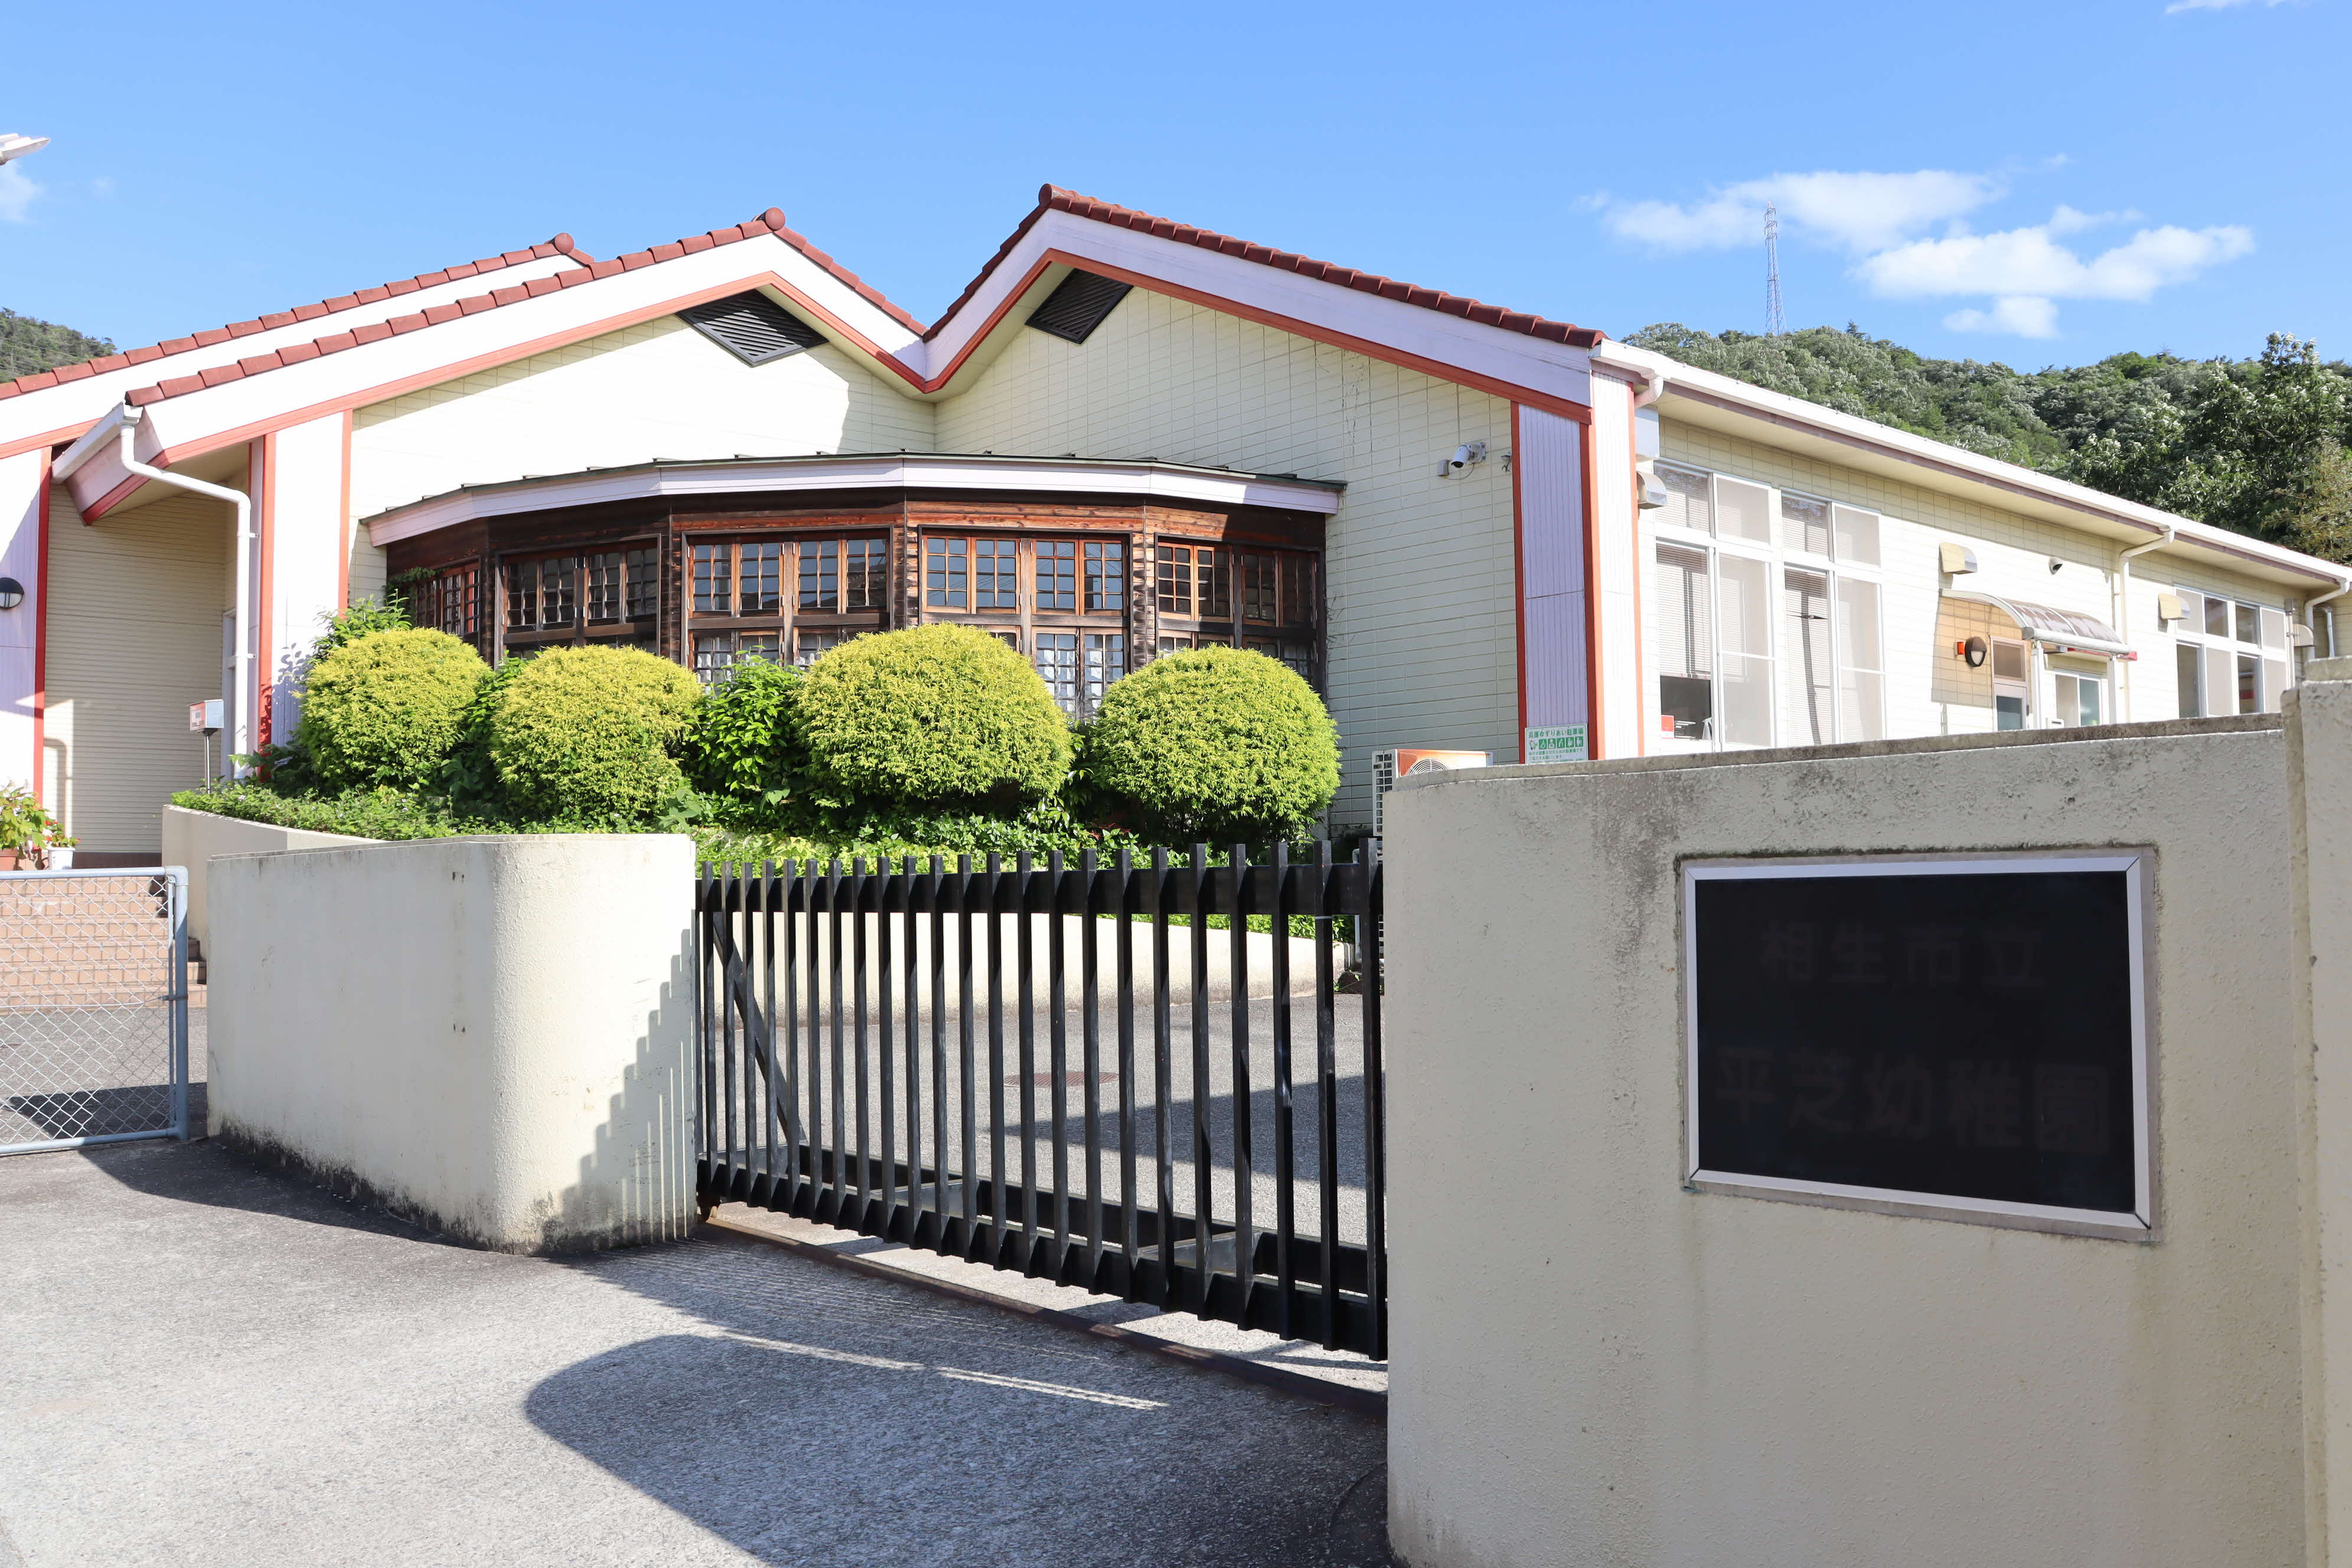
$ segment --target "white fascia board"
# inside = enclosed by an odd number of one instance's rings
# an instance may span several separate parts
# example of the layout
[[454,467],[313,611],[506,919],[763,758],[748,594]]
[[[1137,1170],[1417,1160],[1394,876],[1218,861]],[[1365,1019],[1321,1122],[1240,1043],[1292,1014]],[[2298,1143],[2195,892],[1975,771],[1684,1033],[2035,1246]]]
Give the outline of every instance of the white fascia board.
[[719,246],[529,299],[148,405],[140,449],[193,456],[240,431],[310,416],[325,406],[356,406],[516,357],[518,351],[549,339],[581,341],[618,317],[652,312],[674,300],[773,274],[860,331],[888,330],[879,347],[911,350],[916,336],[787,243],[772,235]]
[[436,285],[157,358],[0,401],[0,445],[100,419],[129,392],[378,321],[471,297],[579,267],[570,257],[556,255]]
[[1331,515],[1338,510],[1339,493],[1330,487],[1169,466],[910,455],[666,465],[515,482],[415,501],[368,520],[370,541],[379,547],[486,518],[627,500],[753,493],[887,489],[1023,491],[1087,495],[1132,495],[1223,506],[1251,505]]
[[[1049,250],[1097,260],[1131,273],[1367,342],[1427,361],[1580,405],[1588,405],[1588,351],[1339,285],[1216,251],[1055,210],[1045,212],[945,329],[929,342],[929,374],[936,377],[951,363]],[[1023,323],[1010,313],[998,330],[1019,330]]]
[[2167,512],[2004,461],[1675,362],[1666,357],[1612,341],[1593,352],[1597,365],[1635,370],[1644,377],[1664,377],[1664,411],[1694,423],[1734,431],[1740,416],[1774,426],[1781,435],[1748,430],[1747,438],[1786,446],[1785,432],[1809,432],[1843,451],[1827,455],[1850,466],[1895,475],[1927,488],[1964,494],[2005,508],[2138,542],[2177,530],[2176,541],[2165,552],[2185,551],[2227,561],[2237,570],[2254,565],[2263,575],[2305,583],[2345,583],[2352,572],[2282,546]]

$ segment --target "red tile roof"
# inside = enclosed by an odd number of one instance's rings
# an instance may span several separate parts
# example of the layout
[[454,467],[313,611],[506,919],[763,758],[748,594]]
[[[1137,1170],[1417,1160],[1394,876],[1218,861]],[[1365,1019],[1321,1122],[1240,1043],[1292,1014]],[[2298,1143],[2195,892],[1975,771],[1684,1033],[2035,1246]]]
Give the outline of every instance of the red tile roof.
[[1038,205],[1010,236],[926,336],[935,335],[974,294],[1045,212],[1056,210],[1215,251],[1331,283],[1534,336],[1584,348],[1596,347],[1606,336],[1598,330],[1580,327],[1320,261],[1090,198],[1049,184],[1040,188]]
[[570,233],[560,233],[548,241],[530,247],[447,268],[307,305],[154,344],[40,372],[0,384],[0,399],[4,399],[299,322],[316,320],[346,310],[561,254],[586,267],[595,259],[577,248]]
[[769,234],[777,236],[912,331],[919,331],[922,324],[788,227],[782,209],[772,207],[746,223],[599,261],[586,261],[582,267],[527,280],[524,284],[428,308],[423,311],[363,325],[352,330],[163,382],[126,395],[126,402],[143,405],[322,356],[687,255]]

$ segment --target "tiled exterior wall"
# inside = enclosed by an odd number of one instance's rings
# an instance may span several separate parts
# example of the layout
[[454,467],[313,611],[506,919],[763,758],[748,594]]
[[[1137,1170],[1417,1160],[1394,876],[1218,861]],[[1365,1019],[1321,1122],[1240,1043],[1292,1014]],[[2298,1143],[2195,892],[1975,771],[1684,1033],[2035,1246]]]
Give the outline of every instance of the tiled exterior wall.
[[[358,411],[352,438],[352,509],[354,519],[465,485],[670,458],[931,449],[934,412],[929,405],[890,388],[852,356],[827,345],[755,367],[746,365],[677,318],[664,318],[411,394]],[[366,574],[354,565],[354,595]]]
[[[1511,441],[1506,401],[1140,289],[1129,293],[1082,346],[1034,331],[1019,331],[971,389],[940,405],[938,437],[940,450],[1165,459],[1343,481],[1349,486],[1327,535],[1327,693],[1344,745],[1343,790],[1330,815],[1336,824],[1369,824],[1370,752],[1397,744],[1490,750],[1502,761],[1517,760],[1517,695],[1511,481],[1500,458]],[[1460,480],[1438,478],[1439,464],[1463,442],[1486,441],[1491,459]]]
[[[2074,611],[2113,625],[2116,543],[2063,527],[1667,418],[1662,421],[1663,458],[1874,510],[1881,514],[1888,735],[1895,738],[1994,729],[1990,669],[1970,670],[1951,652],[1957,642],[1992,631],[1998,617],[1984,607],[1943,598],[1937,546],[1948,541],[1972,546],[1980,569],[1953,585]],[[2157,617],[2158,595],[2179,587],[2210,592],[2300,615],[2300,601],[2271,584],[2155,552],[2134,560],[2125,636],[2142,656],[2125,668],[2134,721],[2179,717],[2172,630]],[[1655,622],[1652,616],[1646,700],[1654,716]],[[1654,545],[1644,537],[1644,571],[1654,562]],[[2120,694],[2110,694],[2111,718],[2121,714]],[[2104,661],[2081,668],[2102,671]]]
[[69,494],[60,486],[52,489],[44,786],[84,850],[105,853],[152,852],[160,847],[160,816],[172,792],[198,784],[204,776],[203,738],[186,728],[189,704],[222,695],[223,614],[230,607],[233,569],[231,509],[225,503],[184,492],[109,515],[96,526],[82,526]]

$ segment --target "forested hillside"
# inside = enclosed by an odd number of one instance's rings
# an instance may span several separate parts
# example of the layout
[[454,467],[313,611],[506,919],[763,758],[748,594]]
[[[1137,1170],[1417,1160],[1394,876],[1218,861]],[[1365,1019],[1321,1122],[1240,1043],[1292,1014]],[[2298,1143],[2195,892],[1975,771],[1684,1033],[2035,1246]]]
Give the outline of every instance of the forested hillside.
[[0,307],[0,382],[64,364],[75,363],[117,352],[110,342],[88,336],[63,326],[18,314]]
[[1646,328],[1625,341],[1693,365],[2063,477],[2098,489],[2338,561],[2352,561],[2352,365],[2319,358],[2314,343],[2273,333],[2260,356],[2190,362],[2169,354],[2121,353],[2089,365],[2021,373],[2000,363],[1932,359],[1849,327],[1811,329],[1769,337],[1730,331],[1717,335],[1666,322]]

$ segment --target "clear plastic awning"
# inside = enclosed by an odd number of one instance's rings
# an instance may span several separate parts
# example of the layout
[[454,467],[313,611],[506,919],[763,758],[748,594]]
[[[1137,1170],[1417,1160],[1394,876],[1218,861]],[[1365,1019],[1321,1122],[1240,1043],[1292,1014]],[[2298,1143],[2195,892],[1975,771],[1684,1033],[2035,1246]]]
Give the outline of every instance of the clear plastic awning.
[[2060,651],[2076,651],[2107,657],[2129,657],[2133,650],[2110,626],[2094,617],[2075,612],[1979,591],[1949,589],[1945,597],[1990,605],[2011,616],[2025,638]]

